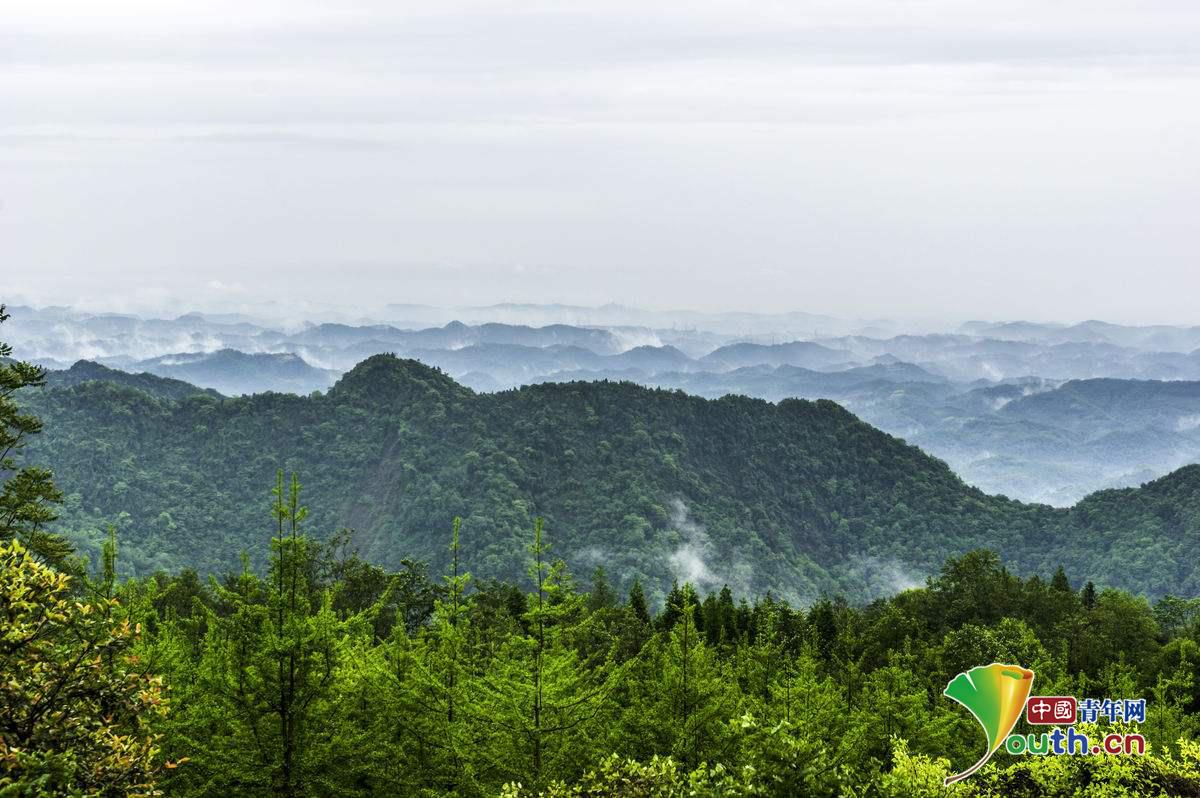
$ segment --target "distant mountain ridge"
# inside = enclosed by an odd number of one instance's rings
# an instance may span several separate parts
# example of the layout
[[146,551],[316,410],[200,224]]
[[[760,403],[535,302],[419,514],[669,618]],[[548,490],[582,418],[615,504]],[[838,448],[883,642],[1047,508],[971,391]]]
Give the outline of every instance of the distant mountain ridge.
[[252,393],[265,381],[274,389],[301,394],[328,389],[336,379],[337,372],[313,367],[298,355],[291,353],[263,353],[249,354],[233,349],[224,349],[213,352],[172,354],[132,364],[131,368],[143,370],[160,376],[184,380],[229,395]]
[[1024,322],[969,322],[960,328],[965,332],[983,337],[1057,343],[1110,343],[1116,345],[1170,351],[1192,351],[1200,348],[1200,326],[1187,327],[1164,325],[1132,326],[1115,324],[1098,320],[1089,320],[1077,324],[1064,325]]

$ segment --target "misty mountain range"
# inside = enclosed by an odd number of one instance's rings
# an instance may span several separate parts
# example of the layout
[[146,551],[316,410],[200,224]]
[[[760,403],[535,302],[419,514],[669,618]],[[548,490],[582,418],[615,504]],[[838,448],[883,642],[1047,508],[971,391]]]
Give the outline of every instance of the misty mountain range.
[[[51,380],[74,385],[102,368],[171,378],[183,393],[195,386],[228,395],[275,391],[300,394],[327,390],[351,367],[376,353],[391,352],[437,367],[474,391],[500,391],[531,383],[579,380],[626,380],[712,398],[735,393],[777,401],[790,397],[834,400],[866,421],[947,461],[964,479],[988,492],[1064,506],[1097,489],[1137,485],[1200,459],[1200,327],[1124,326],[1095,321],[1066,325],[1023,322],[970,322],[952,330],[914,333],[888,322],[854,322],[807,314],[741,314],[659,313],[611,305],[598,308],[521,305],[447,309],[395,304],[386,309],[387,320],[365,318],[352,323],[307,323],[291,326],[247,315],[190,313],[170,320],[87,312],[76,309],[13,307],[12,341],[24,357],[59,371]],[[443,320],[452,311],[464,319]]]

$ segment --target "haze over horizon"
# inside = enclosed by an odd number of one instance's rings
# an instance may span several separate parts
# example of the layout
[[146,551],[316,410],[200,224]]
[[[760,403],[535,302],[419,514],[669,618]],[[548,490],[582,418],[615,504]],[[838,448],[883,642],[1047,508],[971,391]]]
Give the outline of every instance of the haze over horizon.
[[[240,316],[281,329],[296,329],[306,325],[404,323],[423,329],[453,322],[480,324],[491,322],[538,327],[555,324],[603,327],[622,326],[613,320],[589,319],[589,314],[620,313],[647,317],[645,322],[633,326],[666,327],[680,324],[671,319],[714,319],[744,316],[764,319],[809,316],[834,323],[833,329],[814,329],[812,336],[800,336],[796,339],[817,339],[859,329],[885,335],[952,333],[975,324],[1003,325],[1028,323],[1040,326],[1066,328],[1095,323],[1134,328],[1148,327],[1200,328],[1200,320],[1122,322],[1109,318],[1083,317],[1012,317],[995,314],[960,314],[928,315],[900,312],[888,316],[838,315],[807,307],[782,308],[776,312],[760,308],[721,305],[706,307],[661,305],[650,302],[608,302],[580,303],[504,299],[476,304],[441,302],[384,301],[375,296],[371,303],[336,303],[303,296],[289,296],[278,299],[222,296],[219,290],[168,296],[136,291],[133,296],[99,294],[67,300],[60,292],[44,296],[4,293],[0,299],[10,310],[23,306],[41,310],[58,307],[85,314],[135,316],[144,319],[170,320],[198,313],[206,317]],[[404,307],[422,311],[405,318]]]
[[508,301],[828,314],[845,318],[1103,320],[1124,323],[1197,323],[1195,213],[1200,200],[1200,7],[1184,1],[1040,3],[1011,0],[967,7],[944,0],[898,6],[878,0],[767,5],[692,4],[451,2],[416,10],[377,2],[337,4],[323,0],[276,3],[21,0],[8,4],[0,35],[0,253],[6,290],[37,302],[142,309],[170,304],[209,308],[270,298],[353,307],[382,301],[472,306]]

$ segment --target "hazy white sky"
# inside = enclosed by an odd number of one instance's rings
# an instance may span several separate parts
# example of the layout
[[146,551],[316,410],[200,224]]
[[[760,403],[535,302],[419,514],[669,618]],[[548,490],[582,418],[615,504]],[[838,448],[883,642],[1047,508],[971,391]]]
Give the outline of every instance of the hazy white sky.
[[513,300],[725,309],[803,310],[850,316],[1016,317],[1200,323],[1200,4],[1194,0],[833,0],[829,2],[452,2],[340,1],[0,0],[0,291],[40,301],[94,301],[121,308],[184,296],[203,306],[268,296],[375,306],[384,302],[479,303]]

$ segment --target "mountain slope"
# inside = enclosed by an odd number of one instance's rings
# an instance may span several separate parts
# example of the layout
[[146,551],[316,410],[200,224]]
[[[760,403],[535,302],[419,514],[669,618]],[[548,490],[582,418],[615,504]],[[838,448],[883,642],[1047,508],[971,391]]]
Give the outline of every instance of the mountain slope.
[[147,372],[139,373],[130,373],[85,360],[81,360],[64,370],[52,370],[47,372],[47,384],[53,387],[68,387],[89,381],[104,381],[116,383],[141,390],[158,397],[169,399],[179,399],[197,395],[219,396],[218,392],[200,387],[181,380],[158,376]]
[[[262,552],[271,533],[267,496],[276,468],[299,470],[318,537],[348,525],[365,556],[394,565],[407,556],[443,564],[450,519],[462,514],[465,563],[479,577],[520,575],[533,516],[544,515],[556,550],[580,576],[601,563],[621,585],[638,576],[657,593],[674,578],[805,599],[840,589],[860,598],[891,591],[934,570],[947,555],[978,547],[996,548],[1017,569],[1053,570],[1060,562],[1082,577],[1153,592],[1197,590],[1197,571],[1185,564],[1198,539],[1197,515],[1181,503],[1200,488],[1200,469],[1181,471],[1165,489],[1157,483],[1117,501],[1102,493],[1069,511],[993,498],[965,485],[945,464],[863,423],[832,401],[766,401],[733,396],[715,400],[612,382],[546,384],[493,394],[475,394],[437,370],[390,356],[375,356],[350,371],[326,395],[164,399],[125,386],[96,382],[42,392],[28,402],[47,424],[30,456],[51,466],[69,498],[63,524],[87,548],[110,520],[120,525],[124,560],[139,571],[188,565],[204,570],[230,569],[232,551]],[[1137,558],[1114,567],[1111,551],[1137,553]]]
[[312,366],[298,355],[290,353],[259,353],[249,354],[233,349],[223,349],[215,352],[189,353],[175,354],[138,362],[133,367],[164,377],[183,380],[230,395],[249,393],[266,384],[271,390],[304,393],[328,388],[334,380],[334,373]]

